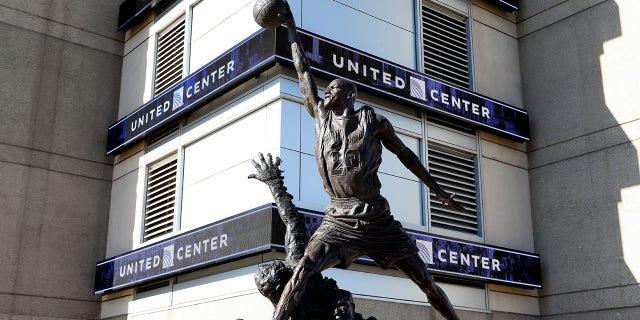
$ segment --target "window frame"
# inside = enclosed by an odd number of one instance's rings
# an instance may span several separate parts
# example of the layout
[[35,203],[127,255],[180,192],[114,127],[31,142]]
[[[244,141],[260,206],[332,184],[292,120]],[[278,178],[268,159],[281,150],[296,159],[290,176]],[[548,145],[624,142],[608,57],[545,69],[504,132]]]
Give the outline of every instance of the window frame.
[[184,48],[183,53],[183,60],[182,79],[186,78],[189,74],[191,50],[191,39],[193,16],[193,7],[199,2],[204,0],[180,0],[173,4],[167,7],[165,11],[157,15],[154,20],[148,31],[149,37],[149,49],[147,55],[147,73],[144,100],[146,102],[152,99],[156,96],[155,91],[155,79],[157,56],[157,48],[158,40],[163,31],[168,29],[180,19],[184,19],[185,23]]
[[[477,234],[458,231],[446,228],[438,227],[432,225],[430,196],[428,188],[424,188],[423,201],[426,207],[425,212],[426,219],[424,223],[430,233],[473,241],[482,241],[485,235],[482,184],[482,164],[480,136],[479,132],[475,129],[469,129],[464,126],[449,122],[440,118],[427,116],[426,113],[423,117],[425,131],[424,134],[424,148],[423,163],[428,170],[430,169],[428,160],[430,148],[430,145],[435,144],[441,149],[449,149],[456,153],[460,153],[473,156],[475,164],[476,201],[477,223]],[[437,130],[446,130],[449,139],[442,139],[433,133]],[[465,128],[462,130],[456,128],[456,127]]]
[[[184,167],[184,152],[183,147],[180,142],[184,127],[184,120],[173,126],[166,132],[161,132],[157,135],[152,135],[145,140],[144,153],[141,159],[142,164],[141,169],[144,170],[142,178],[143,183],[142,187],[143,193],[141,204],[138,239],[140,245],[146,245],[158,242],[175,235],[180,232],[181,228],[182,194]],[[174,218],[173,229],[170,233],[145,241],[145,227],[146,209],[148,180],[150,167],[171,157],[175,157],[177,161],[176,184],[174,211]]]
[[[153,63],[153,78],[152,76],[153,93],[154,97],[161,94],[187,76],[185,71],[187,63],[186,49],[188,46],[186,37],[187,35],[187,20],[185,15],[181,15],[155,34],[155,51]],[[161,38],[167,34],[172,33],[173,29],[181,24],[184,24],[182,38],[183,43],[180,75],[180,79],[176,81],[169,81],[168,84],[163,85],[164,89],[156,92],[158,85],[157,81],[158,79],[159,58],[160,50],[159,46]],[[174,48],[172,45],[167,48]]]
[[[180,186],[179,174],[180,170],[180,164],[178,152],[173,152],[166,154],[162,157],[146,164],[145,166],[144,183],[144,194],[142,204],[143,204],[141,221],[140,244],[144,244],[153,243],[165,238],[174,234],[176,230],[177,220],[177,210],[179,201],[178,196],[178,191],[181,187]],[[172,210],[173,220],[171,228],[171,231],[162,234],[151,238],[147,240],[146,233],[146,221],[148,212],[147,208],[149,197],[150,179],[152,168],[158,166],[160,166],[176,160],[175,169],[176,173],[173,197],[173,206]]]
[[473,36],[472,3],[468,0],[419,0],[414,2],[415,6],[414,11],[415,37],[415,70],[426,74],[425,66],[424,45],[423,7],[424,6],[429,6],[441,12],[449,13],[451,15],[460,16],[466,18],[467,58],[468,63],[469,85],[463,89],[475,90],[477,86],[476,81],[474,63]]

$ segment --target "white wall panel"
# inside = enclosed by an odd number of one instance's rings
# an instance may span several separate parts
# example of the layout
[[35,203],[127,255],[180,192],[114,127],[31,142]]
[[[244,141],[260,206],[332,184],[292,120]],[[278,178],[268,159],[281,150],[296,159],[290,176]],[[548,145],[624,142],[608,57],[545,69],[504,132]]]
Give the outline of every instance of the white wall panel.
[[[281,136],[280,139],[280,147],[292,150],[300,150],[301,146],[301,115],[310,118],[299,104],[285,100],[281,100],[281,119],[278,120],[282,125],[280,129]],[[304,115],[300,114],[304,111]]]
[[205,179],[193,185],[184,188],[183,193],[182,215],[181,220],[181,231],[187,231],[220,220],[273,201],[268,188],[262,183],[246,178],[256,170],[248,160],[247,160],[235,166]]
[[427,134],[430,141],[437,142],[448,145],[453,146],[464,149],[471,152],[475,152],[477,149],[477,139],[474,137],[460,134],[454,131],[448,129],[439,125],[430,124],[427,130]]
[[[220,128],[236,121],[248,114],[262,108],[268,103],[276,99],[279,95],[279,82],[276,80],[252,91],[223,107],[199,119],[196,117],[194,122],[189,123],[185,128],[180,141],[184,144],[189,144],[207,135],[213,131],[219,130]],[[279,130],[280,122],[267,124],[267,130]],[[271,146],[273,142],[278,143],[278,140],[268,142]],[[267,133],[267,137],[273,137]]]
[[295,204],[307,209],[310,209],[320,211],[324,211],[325,207],[330,203],[330,199],[326,192],[325,192],[321,178],[318,172],[317,164],[313,155],[302,154],[300,164],[300,201]]
[[102,302],[101,307],[101,318],[103,319],[114,318],[118,316],[125,315],[133,313],[133,296],[130,295],[119,298],[105,301]]
[[137,294],[134,297],[135,300],[133,310],[134,313],[140,313],[164,308],[168,308],[171,304],[172,296],[171,287],[167,285],[167,286]]
[[[280,150],[280,155],[282,162],[280,167],[283,172],[285,186],[287,187],[288,191],[293,197],[294,203],[300,199],[300,152],[294,151],[284,148],[280,149]],[[274,202],[272,198],[270,198],[270,202]]]
[[381,193],[388,201],[393,215],[395,219],[403,223],[408,223],[422,225],[421,208],[421,189],[420,182],[382,173],[378,175],[382,184]]
[[252,7],[255,2],[254,0],[218,1],[220,0],[204,0],[197,3],[193,8],[192,40],[197,40],[210,31],[223,23],[232,16],[238,14],[242,14],[245,7],[249,6]]
[[141,210],[144,193],[144,169],[137,170],[137,169],[112,182],[111,201],[109,212],[109,223],[106,253],[106,257],[111,257],[131,250],[137,246],[140,241]]
[[[403,302],[427,303],[426,295],[411,280],[404,278],[332,268],[323,272],[323,276],[334,278],[337,282],[341,289],[349,290],[355,295],[361,295],[365,298],[369,297],[373,297],[396,300]],[[444,283],[437,284],[445,291],[454,307],[462,307],[480,310],[487,310],[485,290],[476,288],[455,285]]]
[[262,150],[265,144],[266,126],[266,110],[262,109],[243,118],[186,147],[185,152],[184,187],[187,188],[196,183],[211,176],[228,169],[242,162],[252,158],[256,154],[256,150]]
[[118,118],[122,118],[139,107],[144,103],[146,98],[150,93],[144,94],[147,89],[147,85],[151,82],[151,77],[152,73],[151,69],[153,65],[152,61],[148,61],[150,56],[153,57],[153,48],[150,48],[149,41],[145,40],[126,55],[123,58],[119,107]]
[[312,155],[315,153],[316,134],[315,131],[315,120],[309,114],[304,106],[300,105],[300,117],[301,129],[300,127],[301,143],[300,150],[304,153]]
[[255,320],[268,319],[273,313],[273,307],[268,299],[257,293],[235,296],[225,299],[209,301],[202,301],[182,306],[176,306],[171,313],[171,319],[207,319],[234,320],[238,319],[247,320]]
[[172,316],[176,319],[243,319],[247,320],[254,319],[264,319],[265,315],[272,314],[273,308],[270,302],[257,292],[253,276],[258,266],[247,267],[176,284],[174,287]]
[[230,216],[272,201],[268,189],[263,184],[246,178],[256,170],[250,162],[260,152],[264,153],[278,151],[266,149],[269,134],[267,132],[269,115],[268,108],[263,108],[232,123],[216,131],[210,135],[186,147],[184,153],[184,168],[183,191],[181,222],[181,230],[189,230]]
[[255,157],[258,151],[262,153],[271,152],[275,156],[279,153],[274,150],[279,150],[282,143],[281,141],[282,137],[282,128],[283,112],[282,103],[285,101],[277,101],[272,103],[266,107],[266,125],[264,135],[264,144],[261,149],[253,153]]
[[[298,23],[300,27],[328,38],[348,45],[371,54],[391,61],[410,68],[415,67],[415,53],[413,49],[415,45],[415,35],[412,28],[405,29],[397,25],[407,25],[403,19],[397,18],[413,13],[413,3],[407,0],[394,2],[394,11],[399,13],[381,14],[372,9],[378,8],[384,1],[376,1],[376,3],[365,4],[361,2],[351,1],[351,5],[358,4],[354,7],[335,1],[305,0],[302,6],[302,21]],[[394,22],[385,20],[393,18]],[[410,50],[402,49],[397,48],[410,48]]]
[[413,0],[397,0],[393,2],[393,10],[390,10],[388,0],[369,0],[365,1],[353,0],[338,0],[335,2],[339,2],[347,6],[364,13],[370,15],[406,30],[410,31],[414,30]]
[[[380,167],[380,172],[382,172],[399,177],[416,181],[418,181],[418,178],[402,164],[398,157],[387,149],[383,147],[382,158],[382,163]],[[420,144],[420,140],[416,138],[412,137],[396,132],[397,135],[404,144],[420,158],[421,153]]]
[[[422,136],[422,123],[421,119],[404,115],[394,112],[389,111],[375,106],[373,106],[375,112],[383,116],[388,119],[395,128],[399,128],[403,130],[409,131],[417,135]],[[359,102],[356,104],[357,108],[367,104],[366,100],[365,102]]]
[[486,234],[485,238],[488,243],[495,245],[532,252],[534,251],[533,230],[531,219],[531,205],[528,174],[526,170],[494,160],[483,158],[482,167],[483,176],[492,178],[482,180],[485,228]]
[[527,314],[536,316],[540,316],[540,310],[538,300],[536,297],[493,291],[489,291],[490,299],[490,310],[521,314]]
[[191,43],[190,74],[223,53],[241,41],[260,29],[260,28],[253,20],[252,15],[253,1],[203,1],[194,7],[193,12],[193,34]]
[[253,276],[258,266],[250,266],[210,276],[200,278],[180,283],[174,284],[174,291],[173,304],[176,305],[188,303],[191,301],[205,299],[257,292]]
[[[490,97],[519,107],[523,107],[522,87],[520,75],[519,62],[518,39],[501,32],[497,32],[493,26],[488,26],[483,22],[473,21],[473,44],[474,64],[476,85],[476,92]],[[483,12],[483,9],[477,9],[476,12]],[[516,25],[509,24],[514,30]],[[507,69],[503,66],[512,66]]]
[[294,98],[302,99],[302,95],[301,94],[299,85],[297,81],[295,81],[285,78],[279,78],[281,93],[286,96],[288,96]]
[[132,316],[132,319],[137,320],[171,320],[172,318],[169,310],[163,310],[161,311],[151,312],[139,314]]

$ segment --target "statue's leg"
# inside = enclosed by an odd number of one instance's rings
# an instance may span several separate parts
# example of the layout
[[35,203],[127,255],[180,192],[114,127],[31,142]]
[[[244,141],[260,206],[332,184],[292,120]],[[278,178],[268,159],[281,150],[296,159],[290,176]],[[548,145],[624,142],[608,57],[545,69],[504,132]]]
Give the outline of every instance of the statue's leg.
[[291,278],[288,282],[283,291],[279,302],[276,307],[273,318],[275,320],[288,320],[295,308],[300,304],[307,282],[312,276],[340,263],[341,259],[337,251],[328,245],[320,241],[311,241],[308,245],[303,256],[298,263]]
[[398,261],[395,265],[409,277],[414,282],[415,282],[426,295],[431,305],[444,317],[448,320],[460,320],[456,313],[447,296],[441,288],[436,284],[431,276],[428,272],[426,266],[416,253],[411,257]]

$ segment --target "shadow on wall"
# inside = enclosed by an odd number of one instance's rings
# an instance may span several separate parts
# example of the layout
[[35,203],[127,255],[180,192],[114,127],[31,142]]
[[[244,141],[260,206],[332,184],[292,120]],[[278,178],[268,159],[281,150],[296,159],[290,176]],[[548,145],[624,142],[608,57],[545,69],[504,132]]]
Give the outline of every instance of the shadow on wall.
[[[519,41],[524,100],[530,111],[532,141],[529,145],[530,180],[536,251],[542,255],[543,289],[540,293],[540,310],[545,319],[640,319],[640,287],[638,283],[638,218],[634,218],[640,210],[640,178],[638,160],[639,150],[634,146],[630,128],[639,124],[639,112],[630,98],[638,90],[636,74],[621,64],[633,65],[617,56],[631,57],[629,47],[637,46],[623,30],[631,20],[621,20],[620,9],[615,1],[603,1],[594,5],[569,1],[546,0],[533,2],[522,1]],[[553,20],[552,15],[573,12],[564,18]],[[534,25],[546,21],[541,29]]]

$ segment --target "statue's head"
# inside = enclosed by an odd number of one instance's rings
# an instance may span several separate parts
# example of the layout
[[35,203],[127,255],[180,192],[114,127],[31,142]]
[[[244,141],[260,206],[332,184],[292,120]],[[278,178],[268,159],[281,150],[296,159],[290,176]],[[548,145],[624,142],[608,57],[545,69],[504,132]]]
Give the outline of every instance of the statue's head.
[[260,293],[271,301],[275,305],[277,304],[283,291],[285,286],[293,274],[292,268],[283,261],[276,260],[271,262],[260,265],[254,276],[254,279]]
[[353,82],[343,79],[334,79],[327,87],[325,94],[324,105],[327,110],[331,110],[339,112],[347,108],[353,109],[357,95],[357,90],[356,86]]

